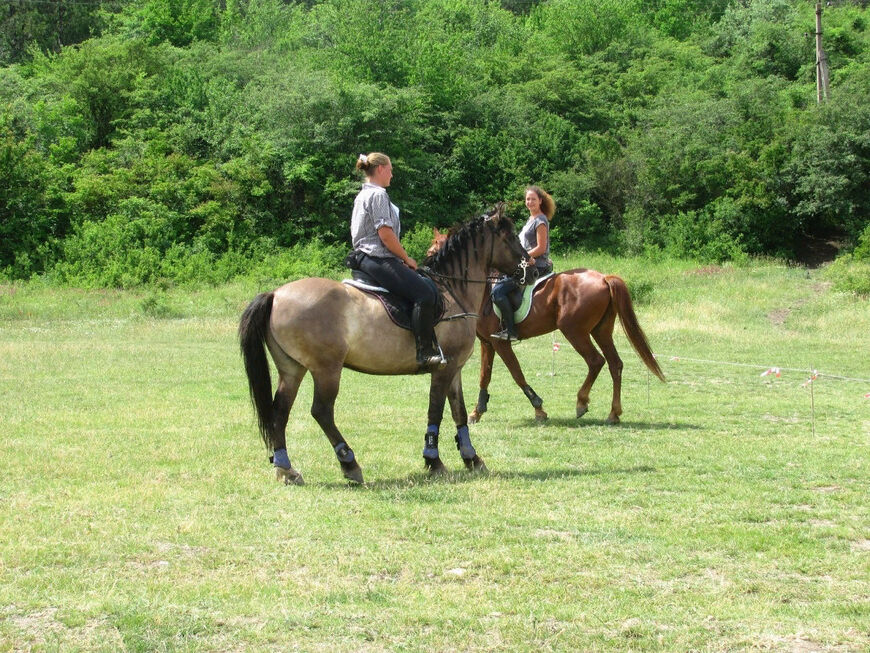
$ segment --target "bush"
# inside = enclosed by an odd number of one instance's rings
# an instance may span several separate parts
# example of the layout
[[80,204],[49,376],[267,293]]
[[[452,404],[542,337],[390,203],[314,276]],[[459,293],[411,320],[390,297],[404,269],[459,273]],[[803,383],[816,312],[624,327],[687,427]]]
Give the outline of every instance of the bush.
[[666,252],[679,258],[694,258],[706,262],[721,262],[729,260],[741,260],[746,258],[739,237],[734,237],[724,229],[722,223],[705,212],[688,211],[664,217],[661,224],[664,248]]
[[432,244],[434,236],[433,227],[424,223],[418,223],[409,232],[402,234],[401,242],[403,246],[409,255],[420,264],[426,256],[426,252]]
[[853,252],[853,255],[856,260],[865,261],[870,261],[870,222],[868,224],[858,239],[858,243]]
[[836,290],[853,293],[864,296],[870,296],[870,258],[858,259],[852,254],[845,254],[826,267],[823,272],[823,277],[832,282]]
[[12,278],[26,278],[35,273],[43,271],[52,254],[53,240],[57,233],[60,215],[54,206],[58,194],[55,185],[56,181],[54,171],[42,155],[27,143],[20,140],[7,128],[0,124],[0,271]]

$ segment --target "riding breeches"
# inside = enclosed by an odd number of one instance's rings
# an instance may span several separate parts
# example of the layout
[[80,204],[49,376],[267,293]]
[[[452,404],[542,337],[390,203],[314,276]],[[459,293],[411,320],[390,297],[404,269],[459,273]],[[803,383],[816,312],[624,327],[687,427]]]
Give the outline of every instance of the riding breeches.
[[419,304],[429,307],[434,307],[438,298],[438,294],[436,288],[417,273],[395,258],[378,258],[365,255],[361,259],[359,266],[361,270],[373,278],[384,288],[414,304]]

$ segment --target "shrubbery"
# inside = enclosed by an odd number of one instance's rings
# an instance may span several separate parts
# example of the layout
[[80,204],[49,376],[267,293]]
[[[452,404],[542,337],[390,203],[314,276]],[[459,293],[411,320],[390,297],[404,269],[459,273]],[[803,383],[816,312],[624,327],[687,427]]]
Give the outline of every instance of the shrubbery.
[[834,283],[835,289],[847,292],[851,292],[870,297],[870,225],[868,225],[860,237],[857,247],[851,252],[840,257],[824,269],[824,276]]
[[[56,48],[34,33],[43,50],[8,49],[0,84],[0,275],[17,279],[45,272],[65,283],[124,287],[161,281],[216,283],[260,269],[278,269],[277,279],[293,272],[283,251],[330,259],[347,249],[350,206],[359,184],[352,167],[357,153],[380,149],[393,157],[396,169],[391,195],[400,207],[410,251],[422,248],[432,226],[445,226],[474,215],[498,200],[509,200],[513,217],[523,219],[523,188],[533,182],[551,191],[559,206],[553,225],[554,248],[597,247],[665,252],[719,262],[758,253],[791,256],[805,235],[835,232],[854,244],[867,225],[870,115],[870,22],[861,3],[841,3],[824,11],[832,76],[831,100],[816,106],[812,40],[802,36],[815,25],[811,3],[788,0],[757,2],[681,0],[553,0],[528,4],[471,0],[332,0],[287,3],[281,0],[117,2],[102,13],[76,9],[79,46]],[[1,43],[19,43],[10,22],[0,22]],[[319,239],[321,248],[297,250]]]

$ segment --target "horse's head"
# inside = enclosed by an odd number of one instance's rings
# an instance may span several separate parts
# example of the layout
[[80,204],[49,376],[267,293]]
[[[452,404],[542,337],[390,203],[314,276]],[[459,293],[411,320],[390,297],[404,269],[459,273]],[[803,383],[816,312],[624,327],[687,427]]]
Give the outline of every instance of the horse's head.
[[439,251],[447,241],[448,234],[440,232],[439,228],[433,228],[433,240],[426,252],[426,256],[429,257],[433,255]]
[[504,274],[511,275],[521,284],[533,282],[534,266],[528,266],[529,257],[516,235],[513,221],[504,214],[506,206],[504,202],[499,202],[494,209],[483,217],[484,222],[493,232],[495,243],[492,249],[490,265]]

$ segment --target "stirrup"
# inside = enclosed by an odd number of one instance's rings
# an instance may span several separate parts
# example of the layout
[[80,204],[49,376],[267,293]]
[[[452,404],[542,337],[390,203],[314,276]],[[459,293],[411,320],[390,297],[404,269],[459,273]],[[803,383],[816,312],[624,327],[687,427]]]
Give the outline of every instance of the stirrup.
[[424,353],[422,351],[418,352],[417,359],[418,365],[425,369],[442,368],[446,366],[448,362],[439,344],[436,351],[432,351],[430,348],[430,352]]
[[515,334],[508,332],[510,331],[506,328],[490,335],[491,338],[513,342],[519,341],[519,337]]

